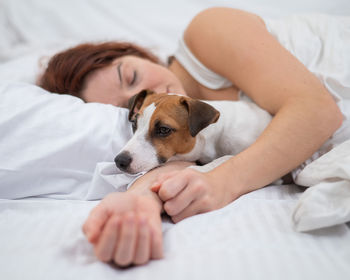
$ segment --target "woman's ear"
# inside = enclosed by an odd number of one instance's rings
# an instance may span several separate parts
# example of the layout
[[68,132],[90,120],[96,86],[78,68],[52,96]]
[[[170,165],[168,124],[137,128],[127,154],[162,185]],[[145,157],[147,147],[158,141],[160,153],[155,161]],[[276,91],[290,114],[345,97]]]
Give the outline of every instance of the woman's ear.
[[214,107],[202,101],[183,97],[185,98],[181,98],[180,103],[184,105],[187,109],[189,115],[188,120],[189,128],[191,136],[194,137],[203,129],[209,125],[216,122],[221,114]]
[[142,106],[145,99],[148,95],[153,94],[154,94],[154,92],[150,90],[142,90],[142,91],[130,98],[128,102],[129,114],[128,118],[130,122],[131,121],[133,120],[135,116],[139,111]]

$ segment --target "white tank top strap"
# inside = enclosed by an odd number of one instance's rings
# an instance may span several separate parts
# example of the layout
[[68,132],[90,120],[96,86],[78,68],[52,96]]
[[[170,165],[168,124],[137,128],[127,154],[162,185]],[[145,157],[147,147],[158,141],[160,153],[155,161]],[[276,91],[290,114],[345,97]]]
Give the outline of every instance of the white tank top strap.
[[196,81],[207,88],[216,90],[217,89],[226,88],[232,86],[232,84],[229,80],[222,76],[217,74],[209,69],[204,65],[195,57],[187,46],[182,37],[179,41],[178,49],[176,51],[174,55],[178,61],[189,73]]

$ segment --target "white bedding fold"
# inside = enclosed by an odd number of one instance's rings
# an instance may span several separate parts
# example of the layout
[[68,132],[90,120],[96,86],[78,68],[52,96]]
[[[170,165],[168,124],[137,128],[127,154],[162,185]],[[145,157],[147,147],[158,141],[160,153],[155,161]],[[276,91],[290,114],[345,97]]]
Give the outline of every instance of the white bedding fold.
[[306,166],[299,174],[296,178],[296,183],[300,185],[309,187],[302,195],[293,213],[293,222],[296,229],[300,231],[307,231],[348,222],[350,221],[350,139],[336,147],[332,150],[318,159]]

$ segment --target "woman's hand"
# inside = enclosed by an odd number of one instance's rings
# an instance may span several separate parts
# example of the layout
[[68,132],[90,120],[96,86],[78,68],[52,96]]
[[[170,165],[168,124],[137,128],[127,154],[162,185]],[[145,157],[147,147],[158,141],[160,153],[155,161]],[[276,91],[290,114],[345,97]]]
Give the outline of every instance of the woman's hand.
[[162,258],[163,254],[162,243],[162,233],[160,211],[159,203],[151,196],[142,195],[130,191],[123,193],[112,193],[105,197],[91,212],[83,227],[83,231],[89,242],[93,244],[96,256],[102,261],[107,262],[112,261],[121,266],[127,266],[133,264],[140,265],[148,262],[149,260]]
[[151,188],[154,192],[158,192],[158,195],[164,203],[164,210],[172,219],[176,223],[186,218],[197,214],[211,211],[223,207],[239,196],[233,194],[232,186],[228,186],[221,180],[216,177],[215,170],[206,173],[202,173],[190,168],[188,168],[183,170],[166,173],[159,176],[157,181]]

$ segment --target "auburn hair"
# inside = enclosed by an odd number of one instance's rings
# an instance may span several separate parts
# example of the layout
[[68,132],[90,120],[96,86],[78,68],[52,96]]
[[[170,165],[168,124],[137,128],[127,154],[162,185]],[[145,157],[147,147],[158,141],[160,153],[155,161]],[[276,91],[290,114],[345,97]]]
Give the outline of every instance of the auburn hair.
[[157,57],[147,50],[132,43],[120,42],[106,42],[104,43],[89,43],[81,44],[56,54],[49,61],[46,69],[38,81],[38,85],[51,92],[63,94],[69,94],[80,97],[81,92],[84,86],[84,81],[88,74],[94,71],[110,65],[117,58],[128,55],[132,55],[149,60],[155,63],[160,63],[160,61]]

